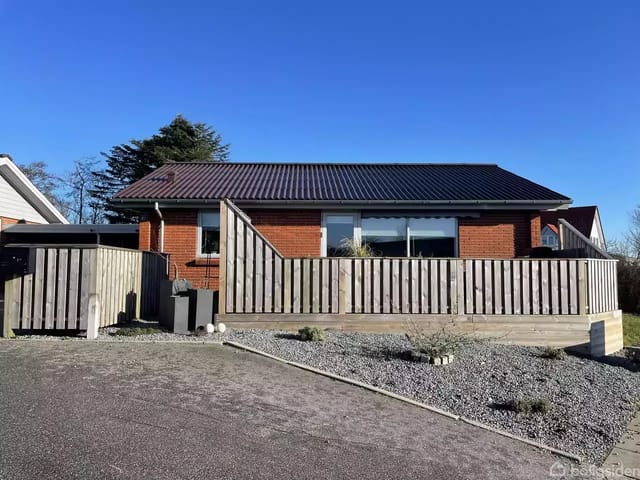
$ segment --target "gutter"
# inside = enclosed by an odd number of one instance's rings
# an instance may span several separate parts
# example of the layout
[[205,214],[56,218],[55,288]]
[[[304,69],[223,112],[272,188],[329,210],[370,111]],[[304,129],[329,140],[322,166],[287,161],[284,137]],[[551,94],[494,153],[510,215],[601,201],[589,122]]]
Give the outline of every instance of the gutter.
[[158,202],[155,202],[154,207],[154,209],[160,219],[160,253],[164,253],[164,220],[161,211],[160,211]]

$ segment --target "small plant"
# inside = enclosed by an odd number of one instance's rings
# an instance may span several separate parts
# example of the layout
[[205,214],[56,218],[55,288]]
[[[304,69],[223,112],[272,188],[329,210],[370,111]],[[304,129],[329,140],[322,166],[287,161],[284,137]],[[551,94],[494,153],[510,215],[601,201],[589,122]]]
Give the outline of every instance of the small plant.
[[550,402],[546,399],[536,399],[523,398],[511,400],[506,404],[507,408],[517,413],[528,414],[544,414],[548,412],[550,408]]
[[304,341],[308,341],[319,342],[324,341],[325,337],[324,331],[317,327],[312,327],[306,326],[298,331],[299,336],[300,340]]
[[458,351],[464,346],[481,340],[469,334],[462,332],[454,332],[445,328],[435,331],[428,331],[413,322],[409,322],[409,331],[406,336],[414,351],[421,353],[429,357],[436,358],[452,355]]
[[375,257],[375,254],[369,245],[365,243],[363,244],[360,240],[345,238],[341,244],[341,248],[345,256],[350,257],[361,257],[359,258]]
[[148,335],[152,334],[161,333],[160,329],[154,328],[142,328],[137,327],[133,328],[122,328],[116,331],[113,335],[118,336],[131,336]]
[[566,357],[566,353],[563,349],[546,346],[540,354],[541,358],[553,360],[561,360]]

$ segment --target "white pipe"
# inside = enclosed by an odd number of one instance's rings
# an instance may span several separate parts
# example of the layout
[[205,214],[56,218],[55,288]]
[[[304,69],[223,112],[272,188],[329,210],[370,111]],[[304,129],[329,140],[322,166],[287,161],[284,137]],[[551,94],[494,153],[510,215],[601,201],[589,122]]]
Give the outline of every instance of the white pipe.
[[160,219],[160,253],[164,253],[164,220],[161,211],[160,211],[158,202],[155,202],[155,210],[157,214]]

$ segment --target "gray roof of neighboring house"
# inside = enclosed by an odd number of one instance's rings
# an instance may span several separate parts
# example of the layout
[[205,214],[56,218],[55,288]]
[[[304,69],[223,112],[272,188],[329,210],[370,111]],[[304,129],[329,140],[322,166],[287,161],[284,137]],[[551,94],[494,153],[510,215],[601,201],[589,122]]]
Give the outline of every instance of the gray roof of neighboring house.
[[492,164],[325,164],[299,163],[221,163],[196,162],[166,164],[118,193],[114,198],[115,203],[132,203],[155,200],[188,201],[229,199],[239,201],[274,202],[339,202],[451,204],[455,203],[566,204],[572,201],[565,196]]

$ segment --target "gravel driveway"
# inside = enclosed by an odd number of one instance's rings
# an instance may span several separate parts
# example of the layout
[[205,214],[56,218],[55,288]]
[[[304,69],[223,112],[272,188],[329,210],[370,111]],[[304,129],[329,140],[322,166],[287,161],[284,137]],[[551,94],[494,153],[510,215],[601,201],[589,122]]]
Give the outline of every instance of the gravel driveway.
[[120,343],[69,341],[0,340],[0,479],[130,478],[134,479],[329,478],[534,479],[548,479],[551,467],[561,459],[550,453],[359,388],[353,387],[251,354],[218,345]]

